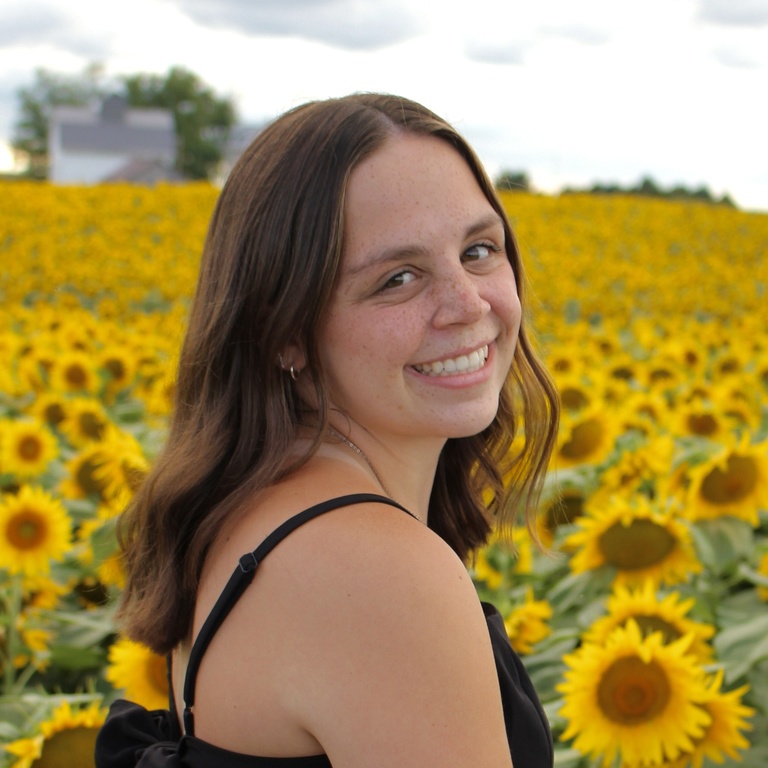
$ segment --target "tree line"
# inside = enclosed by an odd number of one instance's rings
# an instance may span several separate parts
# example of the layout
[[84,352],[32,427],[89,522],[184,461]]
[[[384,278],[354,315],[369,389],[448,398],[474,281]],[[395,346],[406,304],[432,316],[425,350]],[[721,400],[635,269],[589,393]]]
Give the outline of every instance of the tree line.
[[[601,195],[635,195],[660,198],[683,200],[696,200],[709,203],[736,207],[735,203],[728,193],[717,197],[704,185],[691,188],[679,184],[665,188],[660,185],[649,176],[645,176],[636,184],[624,186],[614,183],[607,183],[597,182],[590,186],[585,188],[566,187],[561,190],[561,194],[587,193]],[[496,188],[501,190],[534,191],[528,174],[522,171],[512,170],[503,170],[495,177],[494,182]]]

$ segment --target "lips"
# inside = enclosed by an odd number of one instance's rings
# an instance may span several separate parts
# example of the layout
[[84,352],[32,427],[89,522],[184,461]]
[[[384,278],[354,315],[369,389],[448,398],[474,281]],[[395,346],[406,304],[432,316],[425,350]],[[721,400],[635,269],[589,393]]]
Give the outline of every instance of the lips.
[[478,370],[483,367],[488,357],[489,348],[487,344],[477,349],[466,355],[460,355],[454,358],[448,358],[430,363],[414,365],[413,368],[418,372],[424,375],[433,376],[447,376],[470,373]]

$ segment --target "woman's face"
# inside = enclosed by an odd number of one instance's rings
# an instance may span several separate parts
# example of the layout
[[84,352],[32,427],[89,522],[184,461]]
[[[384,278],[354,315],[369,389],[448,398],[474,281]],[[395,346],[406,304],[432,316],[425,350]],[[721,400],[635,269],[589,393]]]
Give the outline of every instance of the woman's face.
[[347,191],[345,241],[338,286],[320,335],[320,353],[328,379],[331,406],[382,440],[419,437],[443,439],[477,434],[492,422],[498,409],[499,395],[513,360],[520,321],[520,307],[514,274],[506,254],[502,222],[486,198],[465,161],[450,145],[440,139],[403,133],[389,138],[385,144],[353,170]]

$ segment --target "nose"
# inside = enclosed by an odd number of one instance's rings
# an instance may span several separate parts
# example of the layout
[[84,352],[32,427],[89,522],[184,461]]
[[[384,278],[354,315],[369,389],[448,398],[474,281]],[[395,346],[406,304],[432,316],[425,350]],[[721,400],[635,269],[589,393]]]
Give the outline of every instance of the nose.
[[458,324],[471,324],[478,321],[490,311],[491,305],[482,295],[480,281],[464,269],[461,264],[458,268],[438,277],[434,286],[434,291],[436,304],[433,319],[434,327],[442,327]]

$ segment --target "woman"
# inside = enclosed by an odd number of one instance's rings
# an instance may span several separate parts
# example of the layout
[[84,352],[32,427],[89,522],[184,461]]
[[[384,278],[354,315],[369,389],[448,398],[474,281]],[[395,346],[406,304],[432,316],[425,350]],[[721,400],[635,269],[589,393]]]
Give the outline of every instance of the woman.
[[123,540],[129,576],[119,615],[124,633],[171,658],[173,708],[165,718],[121,701],[115,705],[97,746],[97,765],[257,766],[442,766],[537,768],[552,765],[551,740],[545,718],[494,609],[480,604],[463,563],[492,530],[485,497],[497,518],[508,521],[522,503],[532,510],[556,432],[557,400],[549,380],[531,350],[521,315],[521,262],[506,216],[476,156],[454,129],[421,105],[390,95],[360,94],[296,107],[263,131],[240,159],[223,189],[212,219],[179,368],[176,406],[166,448],[124,519]]

